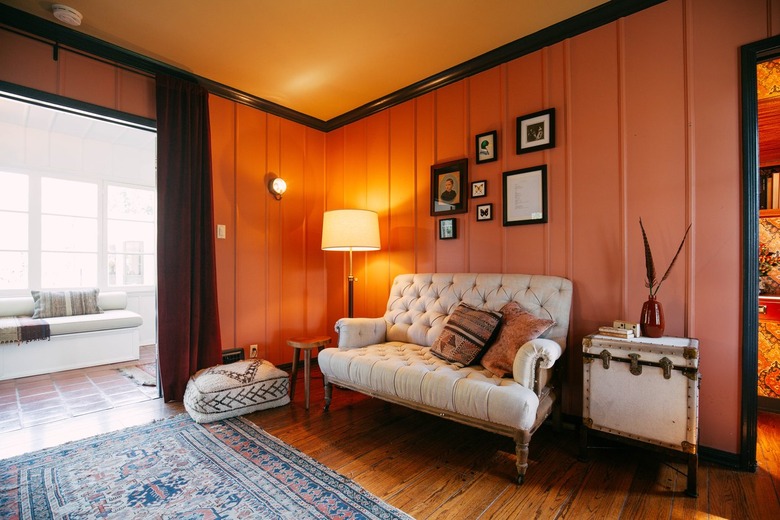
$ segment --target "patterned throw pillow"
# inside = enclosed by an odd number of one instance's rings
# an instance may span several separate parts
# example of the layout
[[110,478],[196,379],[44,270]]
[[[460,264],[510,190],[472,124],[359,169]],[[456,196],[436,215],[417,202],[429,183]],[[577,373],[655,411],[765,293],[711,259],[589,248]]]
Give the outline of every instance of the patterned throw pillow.
[[454,311],[445,325],[443,330],[431,347],[431,351],[434,355],[452,363],[457,363],[465,366],[474,362],[492,337],[501,320],[501,313],[494,311],[478,309],[462,303]]
[[31,291],[34,301],[34,311],[33,318],[46,318],[90,314],[97,314],[102,312],[98,306],[97,301],[99,289],[94,288],[90,289],[85,289],[65,291]]
[[546,332],[555,322],[549,319],[539,318],[528,312],[515,302],[510,302],[502,307],[501,312],[503,316],[501,327],[495,342],[486,351],[481,361],[482,365],[498,377],[502,377],[512,374],[514,361],[517,352],[522,345]]

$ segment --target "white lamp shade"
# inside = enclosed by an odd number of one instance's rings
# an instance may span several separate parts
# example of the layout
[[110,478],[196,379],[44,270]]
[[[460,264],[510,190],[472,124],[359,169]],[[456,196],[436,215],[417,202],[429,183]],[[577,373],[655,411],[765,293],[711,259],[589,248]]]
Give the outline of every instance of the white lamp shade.
[[369,210],[346,209],[328,211],[324,213],[321,249],[331,251],[373,251],[381,249],[378,218],[378,214]]

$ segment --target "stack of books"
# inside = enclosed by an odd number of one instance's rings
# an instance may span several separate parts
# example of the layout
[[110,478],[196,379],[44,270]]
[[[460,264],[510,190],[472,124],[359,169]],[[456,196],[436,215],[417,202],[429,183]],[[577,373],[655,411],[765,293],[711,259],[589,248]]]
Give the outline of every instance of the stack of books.
[[603,326],[599,328],[599,334],[613,337],[617,337],[626,339],[630,339],[635,337],[633,330],[621,328],[613,327]]

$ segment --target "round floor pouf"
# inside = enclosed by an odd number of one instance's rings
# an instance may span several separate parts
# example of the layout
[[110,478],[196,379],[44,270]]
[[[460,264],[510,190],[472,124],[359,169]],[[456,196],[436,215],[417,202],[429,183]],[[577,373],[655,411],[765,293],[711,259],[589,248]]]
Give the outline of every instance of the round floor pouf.
[[289,404],[289,379],[287,373],[277,368],[271,363],[265,360],[243,360],[236,362],[203,369],[194,374],[188,382],[183,400],[185,409],[196,422],[205,423]]

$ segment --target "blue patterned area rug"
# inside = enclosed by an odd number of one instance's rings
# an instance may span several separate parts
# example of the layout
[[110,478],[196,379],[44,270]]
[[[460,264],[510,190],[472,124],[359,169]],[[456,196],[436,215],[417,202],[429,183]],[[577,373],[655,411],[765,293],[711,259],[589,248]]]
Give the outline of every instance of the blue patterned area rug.
[[371,519],[411,519],[408,515],[378,499],[350,480],[329,469],[240,417],[207,424],[196,424],[186,413],[173,418],[142,426],[135,427],[0,461],[0,517],[27,519],[62,518],[94,518],[257,519],[301,519],[316,518]]

